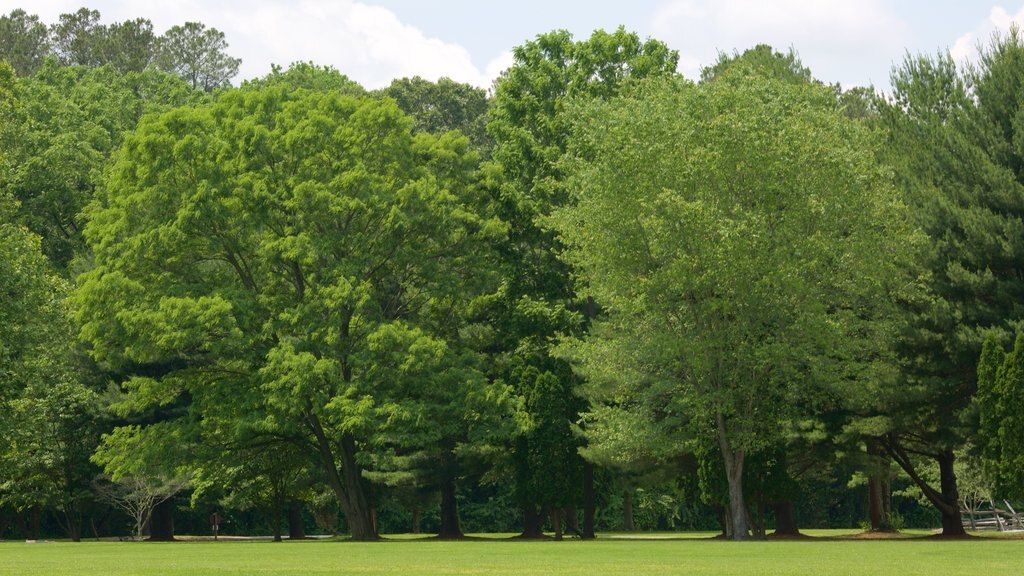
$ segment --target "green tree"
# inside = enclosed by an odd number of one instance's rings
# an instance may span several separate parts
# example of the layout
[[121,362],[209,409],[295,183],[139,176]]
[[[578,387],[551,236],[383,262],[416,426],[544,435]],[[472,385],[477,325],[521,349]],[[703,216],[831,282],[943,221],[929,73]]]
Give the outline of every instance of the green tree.
[[42,64],[44,58],[50,54],[49,32],[45,24],[40,21],[38,16],[27,14],[23,9],[15,9],[8,15],[0,16],[0,60],[6,60],[20,76],[27,76],[33,74]]
[[[142,406],[185,401],[186,413],[174,421],[183,427],[224,403],[240,403],[284,434],[299,434],[315,447],[324,476],[340,502],[354,539],[375,539],[369,491],[364,473],[374,435],[397,408],[387,392],[400,383],[378,379],[374,345],[393,331],[429,329],[428,317],[459,306],[471,294],[482,239],[504,232],[501,226],[479,216],[479,193],[473,181],[476,160],[461,137],[411,136],[409,120],[390,102],[272,85],[264,89],[228,92],[211,104],[144,118],[122,150],[91,216],[86,235],[95,252],[96,268],[83,276],[76,298],[82,334],[99,360],[135,372],[128,395]],[[418,338],[394,353],[408,372],[414,372],[423,341]],[[425,330],[424,342],[443,347],[443,337]]]
[[754,47],[746,50],[742,54],[737,51],[730,55],[720,51],[716,61],[713,65],[701,69],[700,78],[701,82],[709,82],[721,75],[732,66],[741,62],[758,70],[761,74],[783,82],[787,82],[799,84],[817,82],[813,77],[810,69],[804,66],[793,48],[784,53],[777,52],[769,44],[759,44]]
[[[569,268],[557,256],[561,246],[554,233],[544,228],[541,219],[567,201],[559,162],[568,145],[569,103],[575,100],[607,99],[615,95],[631,80],[654,76],[674,75],[679,55],[657,40],[643,40],[621,28],[614,32],[596,31],[587,40],[575,41],[567,31],[552,31],[514,49],[515,62],[496,82],[492,107],[488,114],[488,132],[495,142],[491,172],[499,214],[510,226],[508,241],[501,246],[506,276],[501,297],[495,303],[492,320],[500,336],[495,373],[507,379],[522,362],[557,378],[571,377],[571,372],[562,361],[551,359],[550,348],[556,334],[580,330],[580,311],[592,316],[596,311],[595,303],[577,300]],[[529,468],[529,439],[521,438],[514,453],[522,482],[531,474],[546,478],[545,470]],[[593,499],[584,502],[584,534],[593,536]],[[576,467],[583,466],[584,491],[591,495],[592,468],[574,457]],[[525,398],[539,379],[527,377],[518,393]],[[539,501],[525,508],[525,519],[539,518]],[[540,532],[536,521],[525,527],[528,534]],[[560,387],[568,391],[575,384],[563,381]],[[566,422],[574,422],[579,416],[566,413]],[[519,490],[520,494],[537,494],[536,490]],[[566,496],[552,493],[552,499]]]
[[[572,182],[575,205],[557,211],[554,221],[568,246],[568,261],[579,268],[594,298],[608,309],[589,339],[576,345],[575,356],[588,380],[619,382],[633,389],[633,402],[650,402],[639,411],[659,422],[678,422],[696,437],[713,443],[721,455],[728,483],[729,535],[745,539],[749,525],[743,490],[744,467],[747,459],[775,448],[816,389],[838,373],[845,349],[861,342],[856,306],[889,299],[886,289],[899,282],[898,268],[910,256],[910,233],[902,207],[873,156],[869,132],[840,116],[832,90],[813,85],[785,83],[764,76],[753,67],[734,66],[711,82],[696,87],[682,80],[651,80],[605,105],[586,107],[577,134]],[[636,371],[609,372],[618,357],[629,358]]]
[[237,75],[241,59],[229,56],[226,52],[228,44],[223,33],[214,28],[207,28],[204,24],[196,22],[186,22],[185,24],[172,27],[156,40],[155,51],[153,63],[158,69],[178,75],[194,88],[209,92],[221,87],[228,86],[232,78]]
[[[1018,94],[1024,80],[1019,64],[1024,56],[1020,33],[1015,29],[982,49],[977,69],[959,70],[949,56],[909,56],[893,73],[894,94],[881,108],[881,120],[888,131],[887,160],[894,166],[900,186],[905,192],[918,224],[931,240],[921,262],[930,273],[928,284],[933,298],[908,307],[902,354],[906,361],[902,380],[880,391],[887,419],[881,421],[888,450],[942,514],[944,534],[963,534],[955,469],[956,452],[975,432],[966,410],[976,389],[978,364],[984,340],[991,335],[1005,344],[1024,318],[1021,220],[1024,215],[1024,188],[1020,175]],[[934,459],[939,464],[939,486],[933,486],[919,471],[913,455]]]
[[152,24],[148,19],[138,18],[137,19],[114,23],[106,27],[100,43],[98,60],[103,64],[109,64],[121,73],[144,71],[151,63],[156,39]]
[[453,130],[457,130],[466,135],[477,149],[488,152],[492,144],[486,132],[486,124],[488,103],[486,90],[469,85],[456,82],[448,78],[441,78],[435,83],[417,76],[412,78],[396,79],[387,87],[378,92],[384,96],[395,99],[401,109],[413,118],[415,129],[435,134],[441,134]]
[[985,341],[978,368],[978,390],[975,401],[980,417],[979,437],[977,443],[980,447],[983,474],[996,495],[1007,498],[1018,498],[1024,494],[1024,481],[1021,477],[1021,471],[1024,467],[1024,441],[1020,432],[1022,421],[1020,408],[1024,403],[1024,335],[1018,334],[1012,351],[1008,354],[1003,351],[994,337]]
[[51,40],[54,53],[63,65],[94,67],[101,65],[104,38],[106,34],[106,27],[100,23],[100,15],[99,11],[86,8],[81,8],[73,13],[64,13],[59,16],[59,21],[50,28]]

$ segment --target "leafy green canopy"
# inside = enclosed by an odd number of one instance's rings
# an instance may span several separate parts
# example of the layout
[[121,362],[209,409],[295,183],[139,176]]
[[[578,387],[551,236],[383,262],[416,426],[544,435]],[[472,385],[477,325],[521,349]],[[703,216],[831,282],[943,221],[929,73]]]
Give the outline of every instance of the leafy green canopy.
[[[75,298],[82,335],[98,360],[138,376],[127,383],[129,409],[186,401],[188,413],[176,422],[251,427],[305,437],[318,446],[327,474],[339,474],[331,455],[363,447],[385,424],[422,416],[402,401],[407,382],[415,377],[422,386],[457,386],[473,379],[439,377],[433,382],[419,366],[452,367],[461,313],[489,282],[482,240],[502,235],[504,227],[480,215],[483,201],[475,184],[476,159],[462,136],[411,135],[411,121],[390,101],[295,89],[283,83],[224,93],[215,103],[146,117],[126,140],[91,211],[86,236],[95,253],[96,268],[82,275]],[[357,462],[344,465],[358,479]]]
[[603,404],[588,420],[595,440],[606,439],[625,449],[632,446],[625,424],[641,422],[645,435],[658,430],[661,444],[639,456],[656,457],[686,441],[684,432],[716,441],[727,460],[772,447],[803,409],[810,410],[821,387],[842,373],[855,348],[865,346],[861,318],[871,317],[888,302],[913,245],[904,207],[874,159],[872,135],[840,114],[832,91],[819,86],[787,83],[767,78],[744,66],[734,66],[711,82],[697,86],[682,80],[647,80],[607,104],[585,107],[579,115],[570,180],[575,205],[556,211],[552,220],[568,248],[566,256],[586,280],[588,292],[607,309],[607,317],[598,320],[590,338],[576,344],[574,354],[587,380],[587,396]]

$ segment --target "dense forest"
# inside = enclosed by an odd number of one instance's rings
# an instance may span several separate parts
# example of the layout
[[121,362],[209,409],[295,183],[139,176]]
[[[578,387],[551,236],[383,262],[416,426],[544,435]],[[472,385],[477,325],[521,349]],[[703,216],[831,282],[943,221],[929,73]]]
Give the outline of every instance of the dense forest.
[[564,30],[543,34],[514,48],[514,62],[487,91],[448,80],[401,79],[371,92],[333,68],[299,62],[234,86],[239,64],[221,31],[190,21],[158,35],[146,19],[104,24],[98,11],[83,9],[48,24],[20,9],[0,18],[0,538],[151,537],[209,533],[208,516],[217,511],[231,534],[346,534],[359,541],[397,532],[433,532],[446,539],[484,531],[591,538],[603,530],[718,530],[731,539],[797,535],[800,527],[941,527],[945,536],[961,535],[978,505],[1024,500],[1024,39],[1016,28],[992,38],[969,67],[944,54],[907,56],[891,72],[891,93],[822,83],[790,52],[763,45],[721,56],[694,81],[677,73],[678,52],[620,28],[577,40]]

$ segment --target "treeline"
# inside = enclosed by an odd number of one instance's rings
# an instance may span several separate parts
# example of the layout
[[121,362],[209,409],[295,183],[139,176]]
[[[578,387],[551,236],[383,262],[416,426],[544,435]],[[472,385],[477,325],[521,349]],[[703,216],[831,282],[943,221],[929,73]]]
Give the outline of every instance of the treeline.
[[403,79],[369,92],[334,69],[301,63],[235,87],[222,34],[194,22],[179,29],[218,38],[208,50],[229,65],[209,83],[162,59],[175,29],[156,39],[144,20],[101,26],[98,13],[84,9],[49,28],[19,9],[0,20],[0,143],[0,537],[136,535],[172,539],[176,527],[200,533],[213,510],[236,522],[229,529],[301,537],[313,527],[371,541],[382,532],[430,530],[454,539],[466,530],[593,535],[597,529],[716,528],[733,539],[797,533],[799,524],[893,530],[908,523],[941,524],[945,535],[964,534],[961,508],[1024,495],[1024,386],[1015,336],[1024,315],[1024,160],[1019,133],[1024,43],[1016,30],[992,39],[973,68],[959,68],[947,55],[909,56],[892,72],[892,94],[825,85],[790,54],[763,46],[721,57],[695,83],[678,76],[676,51],[620,29],[577,40],[560,30],[524,43],[490,92],[446,80]]

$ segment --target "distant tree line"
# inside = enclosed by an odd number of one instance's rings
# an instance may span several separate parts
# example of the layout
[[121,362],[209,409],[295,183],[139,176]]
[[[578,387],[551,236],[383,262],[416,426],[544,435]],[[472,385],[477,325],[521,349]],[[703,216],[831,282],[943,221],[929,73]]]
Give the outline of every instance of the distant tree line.
[[764,45],[720,57],[693,82],[678,75],[676,51],[621,29],[579,40],[560,30],[516,46],[513,65],[486,91],[447,80],[402,79],[370,92],[332,68],[301,62],[231,87],[238,65],[220,31],[190,22],[157,36],[146,19],[101,25],[99,12],[83,9],[48,26],[19,9],[0,20],[0,268],[0,537],[128,535],[170,540],[177,531],[204,533],[213,510],[235,523],[225,529],[302,538],[311,529],[370,541],[390,531],[431,531],[450,539],[471,531],[517,531],[524,537],[594,536],[598,530],[717,529],[731,539],[797,534],[800,526],[857,526],[879,531],[938,524],[947,536],[964,534],[961,511],[980,501],[1023,497],[1021,323],[1024,318],[1024,154],[1019,145],[1024,42],[1016,29],[993,38],[974,67],[960,68],[947,55],[909,56],[892,71],[892,93],[822,84],[795,56]]

